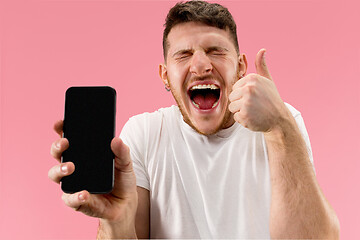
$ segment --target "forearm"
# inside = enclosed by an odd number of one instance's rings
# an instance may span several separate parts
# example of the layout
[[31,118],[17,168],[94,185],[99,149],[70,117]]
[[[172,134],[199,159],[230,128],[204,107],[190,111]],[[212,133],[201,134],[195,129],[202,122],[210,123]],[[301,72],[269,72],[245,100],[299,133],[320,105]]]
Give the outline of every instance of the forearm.
[[270,132],[264,134],[268,150],[272,191],[272,196],[270,216],[270,232],[272,238],[338,238],[338,222],[335,214],[323,195],[315,177],[314,171],[306,149],[306,145],[296,124],[289,112],[287,117],[282,120],[281,124]]
[[135,227],[135,223],[133,222],[113,222],[101,219],[100,218],[98,231],[97,235],[97,239],[137,239],[137,237]]

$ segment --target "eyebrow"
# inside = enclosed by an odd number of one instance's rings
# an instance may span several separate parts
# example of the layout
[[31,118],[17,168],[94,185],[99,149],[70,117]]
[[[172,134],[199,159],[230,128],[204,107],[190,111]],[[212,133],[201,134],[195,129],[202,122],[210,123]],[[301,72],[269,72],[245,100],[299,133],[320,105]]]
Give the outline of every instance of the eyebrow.
[[226,48],[217,46],[213,46],[206,49],[207,52],[214,51],[223,51],[227,52],[230,51]]
[[[226,48],[217,46],[212,46],[210,47],[205,49],[206,52],[215,51],[222,51],[226,52],[230,51]],[[193,50],[189,48],[190,49],[182,49],[176,52],[172,55],[172,57],[176,57],[175,56],[184,54],[192,52]]]

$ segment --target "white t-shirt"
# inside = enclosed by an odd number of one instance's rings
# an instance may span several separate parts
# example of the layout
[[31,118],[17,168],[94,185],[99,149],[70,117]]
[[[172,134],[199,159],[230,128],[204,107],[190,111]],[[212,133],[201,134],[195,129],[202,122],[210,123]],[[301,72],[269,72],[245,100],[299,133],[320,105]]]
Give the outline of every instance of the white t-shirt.
[[[210,136],[206,136],[199,134],[184,122],[181,114],[177,106],[167,107],[152,113],[145,113],[132,117],[125,125],[120,136],[129,147],[137,180],[137,185],[150,191],[150,238],[270,238],[269,227],[271,188],[267,151],[263,133],[250,131],[237,123]],[[299,127],[305,140],[311,161],[313,161],[309,138],[301,114],[294,108],[287,104]]]

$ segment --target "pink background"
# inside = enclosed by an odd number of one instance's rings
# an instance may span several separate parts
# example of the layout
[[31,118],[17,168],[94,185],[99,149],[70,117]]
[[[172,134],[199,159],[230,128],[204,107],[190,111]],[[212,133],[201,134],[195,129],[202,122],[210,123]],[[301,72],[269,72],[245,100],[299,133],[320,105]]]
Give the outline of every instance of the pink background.
[[[98,221],[67,208],[61,200],[62,193],[59,187],[48,179],[47,172],[57,162],[49,155],[50,145],[57,137],[52,128],[54,121],[63,118],[65,89],[74,85],[110,85],[118,91],[117,124],[117,136],[128,118],[136,114],[174,104],[170,94],[165,91],[158,75],[158,65],[162,60],[162,27],[167,11],[175,2],[159,1],[1,1],[0,10],[1,33],[0,38],[1,115],[0,164],[0,231],[2,239],[95,239]],[[336,211],[341,223],[341,239],[359,239],[360,214],[359,201],[360,160],[359,127],[360,118],[359,101],[360,88],[359,83],[360,68],[359,3],[355,1],[313,1],[221,1],[232,13],[238,25],[240,50],[248,55],[249,72],[255,72],[254,62],[257,51],[264,47],[268,49],[267,60],[270,71],[283,99],[302,112],[311,139],[318,181],[327,198]]]

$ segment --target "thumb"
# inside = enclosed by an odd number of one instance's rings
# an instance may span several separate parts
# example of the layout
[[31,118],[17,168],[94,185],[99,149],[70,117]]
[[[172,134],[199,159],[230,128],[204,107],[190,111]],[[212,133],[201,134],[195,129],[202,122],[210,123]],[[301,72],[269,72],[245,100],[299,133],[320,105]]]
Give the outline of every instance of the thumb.
[[256,70],[257,74],[258,74],[271,80],[273,80],[272,79],[266,64],[265,57],[266,49],[262,48],[257,54],[255,62]]
[[131,172],[133,171],[131,158],[130,157],[130,151],[128,146],[119,138],[114,138],[111,143],[111,148],[115,156],[115,165],[116,169],[122,172]]
[[117,137],[112,140],[111,144],[111,148],[115,156],[115,175],[114,186],[112,194],[118,198],[122,199],[131,198],[135,196],[137,191],[136,184],[136,179],[135,174],[133,170],[133,166],[132,161],[130,155],[130,148],[119,138]]

